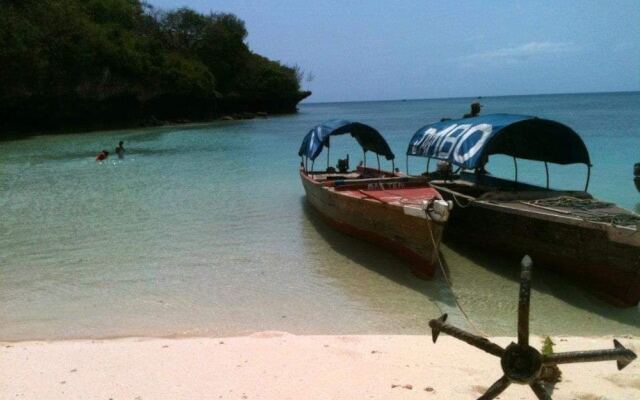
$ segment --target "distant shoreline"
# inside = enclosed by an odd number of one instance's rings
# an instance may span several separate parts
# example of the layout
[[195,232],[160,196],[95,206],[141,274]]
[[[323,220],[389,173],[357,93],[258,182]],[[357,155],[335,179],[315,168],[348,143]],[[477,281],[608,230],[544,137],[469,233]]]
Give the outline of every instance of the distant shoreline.
[[38,136],[51,135],[82,134],[95,132],[134,129],[155,128],[153,127],[164,128],[197,125],[204,125],[216,122],[225,122],[240,121],[256,119],[264,119],[275,116],[291,115],[295,114],[299,111],[296,109],[286,112],[268,113],[264,111],[252,112],[245,111],[199,119],[180,118],[167,120],[157,120],[153,118],[127,122],[108,124],[101,124],[93,126],[84,126],[64,127],[47,130],[37,130],[17,131],[10,133],[0,131],[0,143],[4,141],[13,141]]

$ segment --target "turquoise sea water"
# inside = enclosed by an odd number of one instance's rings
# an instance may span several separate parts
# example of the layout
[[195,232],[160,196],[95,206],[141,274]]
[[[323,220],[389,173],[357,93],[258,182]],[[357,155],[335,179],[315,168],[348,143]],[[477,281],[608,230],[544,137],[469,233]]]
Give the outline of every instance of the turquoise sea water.
[[[443,279],[426,282],[412,277],[405,264],[378,248],[330,230],[306,205],[298,174],[297,148],[309,127],[331,117],[358,120],[375,126],[386,136],[398,158],[397,166],[405,169],[403,153],[413,132],[426,123],[466,113],[471,98],[354,103],[302,104],[298,115],[190,126],[33,137],[0,143],[0,340],[126,336],[233,335],[268,329],[304,333],[361,333],[428,334],[428,320],[449,311],[456,322],[464,322]],[[640,200],[632,180],[632,165],[640,159],[640,93],[483,97],[483,113],[502,112],[531,114],[564,122],[581,134],[591,153],[593,165],[590,191],[596,196],[633,209]],[[486,333],[508,335],[515,333],[518,261],[445,244],[441,251],[450,271],[454,291],[468,315]],[[553,274],[537,269],[534,273],[531,331],[540,334],[640,334],[640,314],[637,308],[618,310]],[[587,175],[585,166],[551,167],[551,186],[580,189]],[[332,164],[348,153],[354,166],[362,157],[349,136],[332,141]],[[520,162],[519,178],[544,184],[545,175],[542,163]],[[93,159],[102,148],[113,150],[119,140],[125,140],[126,158],[97,163]],[[497,157],[488,164],[494,174],[512,177],[513,161]],[[424,170],[425,159],[411,160],[411,172]],[[326,161],[322,154],[317,161],[324,166]]]

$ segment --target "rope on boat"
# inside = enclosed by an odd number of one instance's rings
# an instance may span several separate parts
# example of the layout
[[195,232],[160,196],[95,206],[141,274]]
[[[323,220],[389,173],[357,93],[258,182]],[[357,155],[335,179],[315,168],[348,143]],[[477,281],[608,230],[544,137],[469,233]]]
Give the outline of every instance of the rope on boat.
[[482,336],[488,337],[488,335],[483,331],[471,320],[469,316],[463,308],[458,299],[453,289],[453,286],[449,278],[446,273],[440,256],[439,247],[436,243],[433,232],[431,228],[431,222],[433,221],[428,221],[427,225],[436,256],[437,260],[439,266],[445,281],[449,288],[457,307],[460,311],[464,318],[471,327]]
[[532,203],[545,206],[571,208],[585,210],[609,208],[615,206],[615,204],[608,202],[604,202],[593,199],[582,199],[570,196],[561,196],[555,197],[533,200],[530,202]]
[[629,227],[636,227],[640,226],[640,216],[632,213],[609,210],[616,204],[590,199],[581,199],[569,196],[561,196],[551,198],[541,199],[525,202],[523,203],[547,208],[558,207],[569,210],[553,210],[574,215],[586,221],[605,223],[613,225]]
[[472,202],[472,200],[468,200],[466,204],[464,205],[460,203],[457,197],[454,193],[451,193],[453,199],[457,206],[461,208],[465,208],[469,207]]

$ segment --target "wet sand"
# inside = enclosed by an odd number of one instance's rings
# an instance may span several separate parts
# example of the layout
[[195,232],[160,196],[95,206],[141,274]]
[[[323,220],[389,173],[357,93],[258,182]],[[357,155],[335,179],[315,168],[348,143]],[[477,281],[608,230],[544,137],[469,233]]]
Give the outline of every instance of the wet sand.
[[[297,336],[281,332],[262,332],[242,337],[210,338],[138,338],[41,342],[5,342],[0,344],[0,399],[137,399],[419,399],[441,399],[476,398],[502,375],[498,359],[443,334],[435,345],[429,335],[361,336]],[[553,399],[640,399],[640,364],[637,360],[622,371],[617,371],[614,361],[561,366],[564,380],[555,387]],[[613,347],[611,338],[555,337],[556,351],[590,350]],[[512,385],[499,397],[503,400],[535,398],[527,386]],[[617,338],[627,347],[637,352],[640,348],[640,338]],[[493,338],[500,345],[507,345],[512,338]],[[532,338],[531,344],[540,349],[541,338]]]

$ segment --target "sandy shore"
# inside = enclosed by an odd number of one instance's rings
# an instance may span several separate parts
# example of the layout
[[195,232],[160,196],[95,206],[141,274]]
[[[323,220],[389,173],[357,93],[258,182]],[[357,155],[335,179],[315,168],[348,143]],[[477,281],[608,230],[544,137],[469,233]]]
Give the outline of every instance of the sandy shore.
[[[429,336],[298,336],[279,332],[261,332],[246,337],[165,339],[145,338],[130,339],[0,343],[0,399],[100,399],[104,400],[219,399],[475,399],[502,374],[498,359],[444,335],[435,346]],[[553,397],[557,399],[640,399],[640,361],[636,361],[618,373],[614,361],[562,366],[563,381],[556,386]],[[556,351],[612,348],[611,338],[567,338],[556,338]],[[535,399],[527,387],[512,385],[499,399]],[[640,351],[640,339],[620,338],[622,343],[636,352]],[[493,338],[501,345],[509,344],[511,338]],[[541,340],[536,338],[530,343],[539,348]]]

